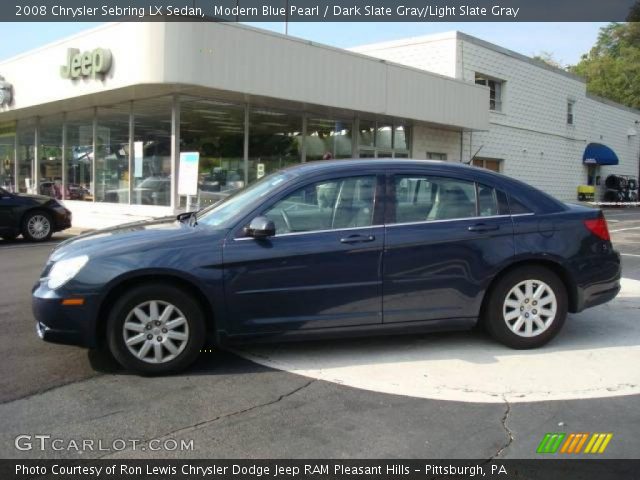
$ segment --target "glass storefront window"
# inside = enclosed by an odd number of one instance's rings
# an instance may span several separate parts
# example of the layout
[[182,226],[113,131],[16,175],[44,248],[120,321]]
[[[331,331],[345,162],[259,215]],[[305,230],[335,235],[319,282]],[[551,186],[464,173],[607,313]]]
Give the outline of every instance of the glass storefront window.
[[394,150],[410,150],[409,137],[409,128],[403,125],[396,125],[394,131]]
[[384,124],[378,123],[376,135],[376,141],[375,143],[377,148],[384,148],[388,149],[392,147],[392,141],[393,127],[389,124]]
[[98,108],[97,117],[96,142],[96,165],[95,200],[99,202],[129,203],[129,121],[130,103],[124,103],[112,106]]
[[13,124],[8,128],[4,129],[0,129],[0,187],[10,192],[13,192],[15,188],[14,184],[15,180],[15,124]]
[[58,199],[63,199],[63,184],[62,142],[63,124],[63,115],[58,115],[50,117],[45,117],[40,120],[39,135],[39,145],[38,152],[39,160],[38,164],[39,172],[39,184],[38,193]]
[[268,174],[294,164],[301,163],[302,131],[302,116],[284,112],[255,108],[250,110],[249,141],[249,183]]
[[16,190],[21,193],[36,193],[33,176],[35,172],[35,121],[19,121],[17,135],[18,139],[17,152],[17,161],[18,183]]
[[410,128],[402,123],[391,124],[391,122],[376,122],[360,119],[359,158],[407,158],[410,150]]
[[359,123],[359,145],[365,147],[373,147],[375,140],[375,122],[367,120],[361,119]]
[[67,115],[66,126],[66,150],[65,154],[67,175],[66,176],[65,198],[71,200],[93,201],[93,188],[92,175],[94,155],[93,146],[93,129],[94,109],[87,109],[81,111],[71,112]]
[[244,107],[206,99],[198,99],[190,97],[182,97],[180,104],[180,152],[199,152],[199,173],[198,202],[201,207],[215,203],[235,191],[244,187]]
[[133,183],[133,196],[131,200],[131,204],[137,204],[167,206],[171,204],[171,121],[172,97],[161,97],[154,99],[135,101],[133,106],[134,112],[134,150],[133,165],[134,169],[132,177]]
[[307,124],[306,149],[306,161],[328,159],[352,158],[352,123],[348,121],[310,118]]

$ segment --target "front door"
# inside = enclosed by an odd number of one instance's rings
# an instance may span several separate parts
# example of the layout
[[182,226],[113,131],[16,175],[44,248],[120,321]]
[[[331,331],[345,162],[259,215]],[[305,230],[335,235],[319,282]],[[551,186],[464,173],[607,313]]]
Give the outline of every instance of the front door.
[[383,314],[385,323],[472,317],[477,316],[486,286],[501,265],[514,255],[513,230],[511,219],[507,212],[500,212],[499,192],[492,188],[464,180],[419,174],[395,175],[390,188],[395,191],[394,204],[389,210],[392,216],[386,227],[386,243],[384,259],[384,291]]
[[381,323],[381,267],[384,227],[375,225],[374,220],[382,211],[376,199],[377,175],[364,175],[317,181],[285,194],[260,212],[276,223],[276,235],[266,239],[238,238],[237,231],[230,235],[224,246],[225,291],[229,329],[231,334],[244,334],[290,330],[327,328]]

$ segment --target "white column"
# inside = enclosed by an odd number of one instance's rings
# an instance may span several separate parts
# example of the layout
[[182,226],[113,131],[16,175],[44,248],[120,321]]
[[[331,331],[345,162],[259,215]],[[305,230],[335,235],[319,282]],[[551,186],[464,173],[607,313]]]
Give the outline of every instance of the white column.
[[66,120],[67,114],[63,112],[62,121],[62,150],[61,154],[62,168],[62,199],[66,201],[67,179],[67,124]]
[[32,165],[32,193],[38,194],[40,193],[39,184],[39,174],[40,158],[39,160],[40,148],[39,144],[40,142],[40,118],[36,116],[34,135],[34,157]]
[[247,187],[249,182],[248,180],[249,178],[249,136],[250,132],[249,119],[249,108],[248,104],[245,104],[244,119],[244,144],[243,149],[244,163],[244,186]]
[[133,188],[135,180],[135,167],[134,160],[135,156],[134,129],[134,123],[135,119],[134,116],[133,101],[130,101],[129,110],[129,126],[128,124],[129,135],[128,150],[129,148],[128,163],[128,176],[129,180],[128,185],[128,203],[130,206],[133,202]]

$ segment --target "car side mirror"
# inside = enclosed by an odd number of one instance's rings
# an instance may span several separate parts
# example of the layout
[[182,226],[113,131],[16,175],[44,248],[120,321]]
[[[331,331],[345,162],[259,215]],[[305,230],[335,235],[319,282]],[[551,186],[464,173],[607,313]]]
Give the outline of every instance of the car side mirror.
[[247,236],[259,239],[260,238],[265,238],[275,236],[276,230],[275,225],[273,221],[264,216],[258,216],[253,219],[247,227],[245,227],[244,231]]

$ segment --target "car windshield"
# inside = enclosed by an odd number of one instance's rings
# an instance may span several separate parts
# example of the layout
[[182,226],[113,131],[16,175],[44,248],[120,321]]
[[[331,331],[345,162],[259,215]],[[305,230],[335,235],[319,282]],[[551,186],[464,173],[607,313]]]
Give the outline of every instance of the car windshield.
[[252,205],[268,195],[272,191],[277,188],[284,182],[296,176],[289,172],[277,172],[262,179],[246,189],[238,191],[220,202],[204,209],[197,214],[197,223],[212,226],[219,226],[226,222],[240,212],[244,212],[247,207]]

